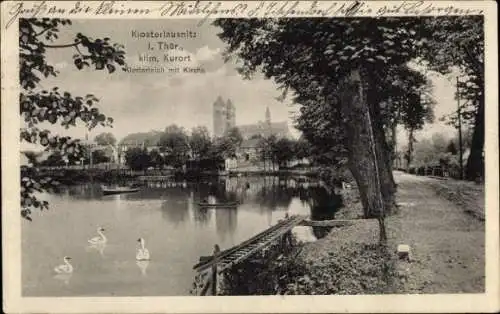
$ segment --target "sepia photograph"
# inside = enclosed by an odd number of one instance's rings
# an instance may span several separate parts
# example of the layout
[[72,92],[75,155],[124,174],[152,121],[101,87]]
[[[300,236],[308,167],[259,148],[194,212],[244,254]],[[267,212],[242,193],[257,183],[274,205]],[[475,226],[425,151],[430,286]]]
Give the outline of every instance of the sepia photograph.
[[[499,102],[488,102],[485,63],[485,18],[482,14],[389,16],[297,17],[282,16],[179,18],[87,18],[28,13],[8,21],[18,34],[16,56],[19,67],[15,99],[19,134],[15,138],[19,149],[8,151],[19,163],[15,165],[18,209],[7,209],[19,216],[20,298],[179,297],[228,296],[308,296],[486,294],[487,272],[487,177],[498,175],[498,154],[487,157],[487,130],[498,126],[486,126],[488,112],[497,113]],[[293,2],[262,2],[264,12],[291,12]],[[346,13],[363,9],[363,2],[344,2]],[[10,13],[22,15],[23,5],[11,2]],[[486,170],[487,159],[494,162],[493,172]],[[2,143],[9,136],[2,126]],[[177,10],[171,2],[168,14]],[[15,166],[3,162],[2,169]]]

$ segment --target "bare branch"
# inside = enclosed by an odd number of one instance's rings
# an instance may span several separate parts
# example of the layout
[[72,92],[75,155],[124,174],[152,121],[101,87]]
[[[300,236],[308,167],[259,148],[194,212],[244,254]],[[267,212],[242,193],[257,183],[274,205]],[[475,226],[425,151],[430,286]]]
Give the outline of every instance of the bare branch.
[[37,37],[41,35],[52,28],[53,27],[49,27],[42,30],[42,31],[36,34],[35,33],[35,37]]
[[57,45],[51,45],[43,44],[43,47],[48,48],[62,48],[75,47],[82,43],[79,41],[71,44]]

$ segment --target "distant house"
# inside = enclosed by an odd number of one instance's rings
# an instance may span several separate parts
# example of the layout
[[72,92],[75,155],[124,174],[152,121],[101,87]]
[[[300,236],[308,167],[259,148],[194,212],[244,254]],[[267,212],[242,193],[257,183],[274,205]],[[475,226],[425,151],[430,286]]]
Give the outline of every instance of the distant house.
[[259,153],[259,143],[260,139],[258,138],[250,138],[252,139],[247,139],[243,140],[240,146],[237,150],[236,154],[238,162],[250,162],[259,160],[260,156]]
[[224,170],[229,171],[237,169],[238,165],[237,159],[235,158],[226,158],[224,162],[225,162],[224,167],[225,167]]

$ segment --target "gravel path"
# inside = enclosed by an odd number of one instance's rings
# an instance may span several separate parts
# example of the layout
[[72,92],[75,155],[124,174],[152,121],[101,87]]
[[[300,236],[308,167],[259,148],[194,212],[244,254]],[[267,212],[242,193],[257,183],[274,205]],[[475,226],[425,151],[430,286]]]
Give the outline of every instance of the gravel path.
[[[398,262],[398,267],[402,282],[401,293],[456,293],[460,292],[477,293],[484,292],[485,237],[484,222],[466,213],[460,205],[450,201],[438,192],[435,185],[436,179],[422,177],[396,172],[395,179],[398,184],[397,202],[401,205],[400,212],[396,215],[387,219],[389,242],[391,249],[402,243],[409,244],[412,250],[412,262]],[[478,194],[475,201],[480,208],[482,200],[476,199],[482,195]],[[469,192],[467,197],[472,198]]]

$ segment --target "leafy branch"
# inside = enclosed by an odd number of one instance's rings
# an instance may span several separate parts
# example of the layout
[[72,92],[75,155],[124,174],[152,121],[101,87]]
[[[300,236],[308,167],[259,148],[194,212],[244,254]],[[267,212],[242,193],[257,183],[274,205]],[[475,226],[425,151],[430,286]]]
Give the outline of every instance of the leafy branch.
[[[66,136],[52,136],[49,130],[41,130],[36,126],[40,123],[45,122],[52,124],[59,124],[67,129],[76,126],[78,121],[84,122],[86,128],[91,129],[99,125],[107,127],[112,127],[113,119],[104,115],[94,105],[100,100],[91,93],[84,96],[73,96],[68,92],[60,92],[58,86],[48,90],[41,90],[39,86],[42,79],[51,76],[56,77],[59,72],[47,62],[46,55],[47,49],[64,49],[74,47],[77,53],[73,57],[73,63],[78,70],[88,67],[97,70],[105,69],[110,73],[115,72],[117,66],[126,67],[124,46],[115,43],[111,43],[109,38],[99,39],[93,39],[80,33],[76,34],[73,43],[54,43],[59,37],[60,27],[73,25],[71,20],[42,18],[19,19],[19,56],[21,92],[19,96],[20,108],[20,114],[26,125],[20,129],[21,141],[40,144],[48,151],[60,153],[65,160],[72,163],[78,161],[84,153],[84,149],[79,140],[74,140]],[[57,184],[54,180],[40,175],[34,167],[21,167],[21,213],[23,217],[30,220],[31,208],[38,208],[43,209],[48,207],[48,203],[38,200],[33,193],[48,191]]]

